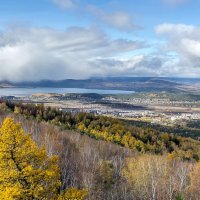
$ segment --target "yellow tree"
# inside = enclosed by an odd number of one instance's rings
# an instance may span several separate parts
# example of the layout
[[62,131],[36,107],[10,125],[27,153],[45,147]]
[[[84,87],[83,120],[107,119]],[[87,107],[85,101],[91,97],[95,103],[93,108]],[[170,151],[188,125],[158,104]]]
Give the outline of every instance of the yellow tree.
[[70,188],[68,189],[62,194],[58,197],[58,200],[85,200],[87,195],[87,190],[79,190],[75,188]]
[[6,118],[3,123],[0,129],[0,199],[12,200],[13,199],[17,200],[18,199],[22,200],[24,199],[29,200],[36,199],[34,200],[45,199],[56,199],[58,195],[58,191],[60,184],[60,175],[59,168],[57,162],[57,157],[54,156],[50,158],[47,155],[45,149],[39,149],[32,139],[30,135],[24,133],[23,129],[19,123],[15,124],[13,119]]
[[122,174],[126,179],[133,193],[141,199],[150,199],[154,200],[157,199],[161,199],[160,197],[161,195],[163,200],[164,199],[170,199],[168,198],[163,198],[164,197],[162,193],[162,185],[166,186],[166,181],[168,169],[169,168],[167,160],[163,157],[162,156],[150,155],[143,155],[137,158],[129,158],[126,160],[124,168],[122,170]]

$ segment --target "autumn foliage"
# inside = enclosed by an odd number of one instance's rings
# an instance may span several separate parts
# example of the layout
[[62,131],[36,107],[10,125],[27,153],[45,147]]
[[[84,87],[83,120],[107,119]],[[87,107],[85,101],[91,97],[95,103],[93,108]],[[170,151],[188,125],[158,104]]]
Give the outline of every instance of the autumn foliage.
[[87,190],[79,190],[75,188],[71,188],[69,189],[64,192],[59,196],[58,200],[84,200],[86,198],[87,194]]
[[[25,134],[20,124],[19,123],[15,124],[13,119],[6,118],[3,123],[0,129],[0,199],[8,199],[12,200],[16,199],[24,199],[28,200],[37,199],[56,199],[58,196],[59,189],[61,185],[60,176],[60,170],[58,166],[58,157],[56,156],[48,157],[45,148],[39,149],[29,134]],[[70,199],[70,194],[72,199],[74,199],[73,196],[82,196],[80,200],[84,199],[86,195],[85,191],[83,195],[81,191],[73,189],[71,192],[67,190],[63,198],[64,199]]]
[[[26,200],[32,199],[69,200],[131,200],[135,199],[142,200],[161,200],[165,199],[174,200],[199,200],[200,192],[199,194],[200,165],[198,160],[198,156],[200,151],[199,145],[199,141],[158,132],[148,128],[126,127],[124,123],[120,121],[106,117],[92,115],[83,113],[75,114],[70,117],[69,112],[65,115],[58,111],[42,107],[35,111],[31,111],[32,106],[23,105],[23,110],[17,110],[15,115],[10,112],[6,112],[6,106],[4,103],[0,119],[1,126],[0,129],[0,199],[11,200],[19,199]],[[4,118],[8,115],[14,119]],[[44,116],[39,121],[39,116]],[[36,119],[32,114],[36,113]],[[71,124],[71,128],[65,128]],[[98,137],[102,134],[106,137]]]
[[92,138],[111,142],[130,149],[134,151],[136,150],[142,153],[164,154],[168,153],[177,158],[179,157],[185,160],[196,160],[196,161],[200,159],[200,142],[196,140],[189,138],[182,137],[175,134],[170,134],[163,132],[161,132],[155,129],[144,126],[145,127],[138,127],[124,121],[104,116],[100,116],[89,113],[76,113],[64,112],[54,108],[46,107],[41,104],[36,105],[32,104],[25,104],[14,102],[15,103],[8,101],[3,103],[16,114],[20,114],[28,118],[33,118],[39,121],[45,121],[58,126],[66,130],[73,130],[78,131],[82,134],[85,134]]

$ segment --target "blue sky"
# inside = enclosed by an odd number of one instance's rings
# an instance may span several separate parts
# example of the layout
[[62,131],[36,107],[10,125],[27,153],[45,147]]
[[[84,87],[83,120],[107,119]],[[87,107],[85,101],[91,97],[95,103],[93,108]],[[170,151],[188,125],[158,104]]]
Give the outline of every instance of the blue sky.
[[175,76],[200,77],[200,28],[199,13],[200,1],[184,0],[95,0],[4,0],[0,0],[0,57],[2,72],[0,76],[0,80],[33,80],[40,79],[87,78],[93,76]]
[[109,13],[110,12],[121,11],[126,12],[133,17],[134,23],[144,29],[140,31],[141,35],[145,37],[145,34],[152,36],[154,35],[154,26],[159,24],[168,22],[168,23],[191,24],[196,25],[200,25],[199,17],[199,13],[200,1],[196,0],[197,1],[184,2],[177,5],[172,5],[164,0],[133,0],[109,1],[105,0],[97,1],[99,0],[93,1],[85,0],[84,3],[81,3],[79,8],[73,9],[67,9],[56,6],[56,3],[52,0],[1,0],[0,7],[1,19],[1,26],[12,23],[29,23],[35,26],[46,26],[65,29],[68,26],[90,26],[96,23],[90,19],[94,16],[89,16],[85,9],[88,5],[92,5]]

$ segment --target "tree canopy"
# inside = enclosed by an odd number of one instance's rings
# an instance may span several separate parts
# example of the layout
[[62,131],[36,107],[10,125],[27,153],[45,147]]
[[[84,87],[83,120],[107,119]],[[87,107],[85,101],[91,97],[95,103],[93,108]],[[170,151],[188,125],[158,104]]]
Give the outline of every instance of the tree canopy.
[[[29,200],[52,199],[60,199],[59,194],[59,189],[61,184],[60,177],[60,170],[58,166],[58,157],[56,156],[48,157],[45,148],[38,148],[38,147],[29,134],[25,134],[20,124],[18,123],[14,123],[14,120],[10,118],[6,118],[3,123],[0,129],[0,199],[12,200],[23,199]],[[74,194],[78,195],[82,195],[83,200],[87,193],[80,190],[73,189],[71,193],[68,189],[62,199],[74,199],[73,196]]]
[[0,130],[0,184],[0,198],[5,197],[10,197],[7,199],[24,199],[26,196],[26,199],[46,199],[54,197],[60,185],[60,179],[59,169],[57,163],[58,158],[54,156],[50,158],[48,157],[44,148],[40,149],[36,145],[31,138],[30,135],[24,133],[22,129],[20,124],[15,124],[13,119],[6,118]]

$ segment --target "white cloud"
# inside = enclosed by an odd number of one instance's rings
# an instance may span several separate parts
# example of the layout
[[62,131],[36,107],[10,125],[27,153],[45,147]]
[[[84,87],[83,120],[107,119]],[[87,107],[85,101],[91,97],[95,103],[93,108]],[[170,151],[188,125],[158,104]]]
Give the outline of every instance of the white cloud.
[[158,26],[157,26],[155,30],[158,35],[163,36],[167,39],[167,49],[170,51],[174,51],[182,55],[189,57],[200,57],[200,27],[195,26],[191,25],[179,24],[162,24]]
[[190,71],[190,74],[188,73],[188,69],[182,67],[177,64],[179,64],[179,60],[178,59],[168,55],[154,54],[156,55],[141,55],[133,56],[133,57],[129,59],[111,58],[100,58],[95,60],[92,64],[102,71],[106,71],[108,76],[118,75],[119,76],[182,76],[187,76],[191,74],[192,73],[194,73],[194,71]]
[[78,0],[52,0],[56,5],[63,9],[71,9],[76,8],[76,13],[74,14],[78,15],[80,14],[77,10],[84,13],[85,15],[89,14],[95,22],[95,23],[99,23],[99,22],[112,28],[114,28],[123,31],[131,31],[138,28],[133,22],[133,18],[132,17],[129,13],[121,11],[107,12],[91,4],[92,5],[87,5],[83,3],[85,2],[81,2]]
[[[94,28],[88,28],[72,27],[74,28],[69,28],[65,31],[59,31],[54,29],[44,28],[28,28],[22,29],[18,28],[10,29],[0,34],[0,59],[1,67],[0,80],[13,80],[17,81],[22,80],[58,79],[73,78],[87,78],[94,75],[105,74],[110,70],[109,67],[104,69],[96,67],[91,61],[98,57],[102,57],[104,58],[122,55],[127,52],[132,51],[139,48],[143,48],[143,43],[135,41],[129,41],[121,39],[117,40],[110,40],[106,34],[99,30]],[[117,73],[117,70],[113,70],[113,74]]]
[[131,15],[126,12],[119,11],[113,12],[106,12],[94,6],[91,6],[91,5],[87,7],[88,12],[90,12],[95,18],[96,16],[97,21],[100,21],[113,28],[115,28],[124,31],[131,31],[139,27],[133,23],[133,17],[132,19]]
[[75,0],[53,0],[54,3],[60,7],[64,9],[68,9],[75,8],[77,3],[77,1]]
[[176,62],[176,66],[172,65],[171,70],[172,72],[173,70],[173,66],[176,70],[177,68],[176,73],[177,73],[188,76],[199,76],[200,68],[200,27],[195,26],[191,25],[179,24],[162,24],[158,26],[157,26],[155,30],[158,35],[164,37],[166,41],[165,45],[162,50],[166,53],[174,52],[177,54],[178,62]]
[[160,25],[155,28],[156,33],[160,35],[164,35],[168,37],[177,37],[181,36],[181,37],[185,36],[190,37],[190,36],[192,37],[196,36],[195,37],[200,33],[200,28],[192,25],[178,24],[171,24],[165,23]]
[[101,73],[98,75],[104,75],[105,70],[106,71],[106,75],[110,76],[117,75],[135,75],[135,68],[144,58],[144,56],[142,55],[137,55],[139,56],[135,56],[129,59],[111,58],[113,57],[103,58],[97,58],[93,60],[91,60],[91,64],[100,70]]
[[[164,46],[159,46],[159,51],[153,53],[136,55],[131,57],[131,52],[139,49],[146,48],[146,44],[142,42],[122,39],[113,40],[109,38],[107,34],[93,27],[88,28],[74,27],[69,28],[64,31],[47,28],[10,28],[0,33],[0,59],[1,67],[0,80],[10,80],[14,81],[25,80],[56,79],[77,78],[88,78],[92,76],[108,75],[119,76],[123,75],[130,76],[144,75],[153,76],[199,76],[200,72],[200,27],[182,24],[162,24],[156,27],[156,32],[159,36],[164,38],[165,42]],[[126,60],[127,52],[130,58]]]
[[133,76],[176,76],[195,77],[199,77],[200,73],[200,28],[192,25],[178,24],[162,24],[156,27],[156,32],[159,36],[164,37],[165,41],[164,46],[161,42],[157,47],[157,52],[151,53],[144,55],[140,55],[134,56],[130,59],[114,58],[100,58],[95,60],[92,64],[102,71],[106,71],[108,75],[112,76],[118,74],[118,75]]

